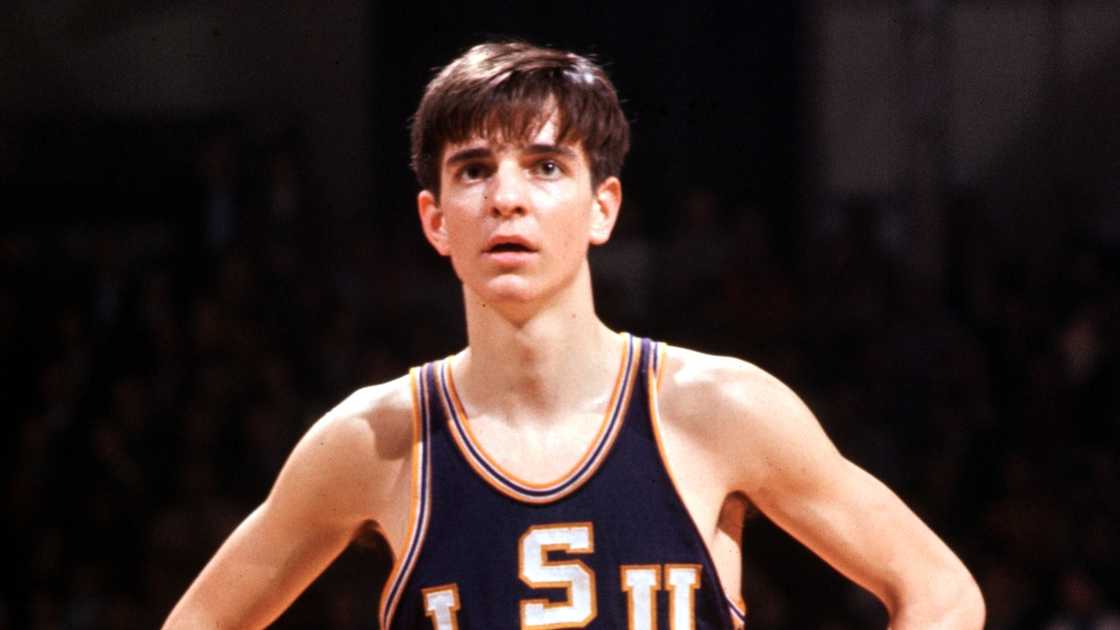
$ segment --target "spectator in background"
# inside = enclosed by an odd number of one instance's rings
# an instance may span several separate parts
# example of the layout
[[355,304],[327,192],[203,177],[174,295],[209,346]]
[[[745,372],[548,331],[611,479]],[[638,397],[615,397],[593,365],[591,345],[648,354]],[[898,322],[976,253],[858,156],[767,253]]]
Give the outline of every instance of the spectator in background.
[[1089,575],[1079,568],[1069,568],[1062,573],[1059,585],[1061,609],[1055,617],[1046,625],[1045,630],[1120,630],[1120,615],[1102,597],[1099,586]]

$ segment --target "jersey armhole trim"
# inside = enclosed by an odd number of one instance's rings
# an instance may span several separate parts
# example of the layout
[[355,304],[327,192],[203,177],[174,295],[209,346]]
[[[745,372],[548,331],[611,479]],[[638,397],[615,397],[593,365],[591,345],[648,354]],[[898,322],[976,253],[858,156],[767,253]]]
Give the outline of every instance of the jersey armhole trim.
[[730,618],[735,623],[734,628],[742,628],[745,621],[745,613],[736,605],[735,601],[724,588],[710,548],[706,539],[701,535],[701,531],[682,494],[669,459],[661,429],[661,418],[658,400],[665,370],[665,359],[667,344],[663,342],[653,342],[655,348],[651,354],[650,365],[647,375],[647,391],[650,420],[657,449],[661,462],[676,495],[702,545],[718,584],[720,594],[727,604]]
[[420,551],[426,532],[430,510],[430,464],[428,451],[430,426],[425,368],[411,368],[409,374],[412,403],[412,417],[413,433],[411,458],[410,506],[405,546],[394,560],[394,564],[383,588],[381,598],[380,623],[382,628],[389,630],[397,606]]
[[660,393],[663,380],[663,375],[665,371],[664,366],[668,344],[661,342],[655,343],[653,357],[653,367],[655,375],[654,386],[652,390],[652,395],[656,397]]
[[730,611],[735,630],[740,630],[746,627],[747,616],[746,606],[742,599],[737,602],[729,596],[725,594]]

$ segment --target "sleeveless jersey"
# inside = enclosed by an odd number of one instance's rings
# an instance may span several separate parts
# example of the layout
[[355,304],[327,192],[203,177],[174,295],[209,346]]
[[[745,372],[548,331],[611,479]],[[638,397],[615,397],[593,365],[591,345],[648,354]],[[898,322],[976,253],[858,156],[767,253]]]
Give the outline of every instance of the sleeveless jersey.
[[384,630],[493,630],[579,628],[622,630],[711,630],[743,627],[744,613],[727,598],[703,540],[677,492],[664,461],[653,398],[663,345],[625,335],[622,363],[605,417],[593,442],[572,470],[550,484],[522,482],[498,466],[472,436],[470,423],[457,396],[447,359],[411,370],[414,406],[412,502],[406,546],[398,555],[382,595],[380,621]]

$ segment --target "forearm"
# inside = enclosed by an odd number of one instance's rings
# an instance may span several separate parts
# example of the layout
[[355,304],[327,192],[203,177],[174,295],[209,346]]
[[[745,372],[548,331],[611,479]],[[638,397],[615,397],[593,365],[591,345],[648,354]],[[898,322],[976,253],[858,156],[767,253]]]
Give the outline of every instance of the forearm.
[[227,625],[223,626],[216,618],[211,617],[203,607],[193,605],[184,599],[175,608],[163,624],[162,630],[216,629],[231,627]]
[[[854,465],[847,464],[819,486],[827,488],[827,492],[813,493],[790,514],[781,509],[771,511],[780,524],[792,522],[790,529],[803,542],[848,577],[877,595],[890,613],[891,630],[980,630],[984,625],[985,609],[981,593],[969,571],[951,549],[919,519],[884,485]],[[848,497],[837,501],[832,497]]]
[[163,625],[163,630],[194,629],[248,630],[265,627],[278,613],[270,609],[283,607],[269,604],[284,590],[275,588],[276,567],[286,563],[281,559],[269,560],[266,552],[276,550],[276,546],[259,546],[258,542],[269,539],[269,534],[261,532],[264,506],[260,506],[247,517],[232,533],[178,602]]
[[266,503],[254,511],[229,537],[187,591],[166,620],[163,629],[194,629],[251,630],[265,627],[278,617],[297,596],[346,545],[349,538],[342,529],[321,531],[316,535],[301,537],[294,533],[299,527],[292,524],[298,521],[307,530],[319,530],[306,519],[278,518],[270,514]]

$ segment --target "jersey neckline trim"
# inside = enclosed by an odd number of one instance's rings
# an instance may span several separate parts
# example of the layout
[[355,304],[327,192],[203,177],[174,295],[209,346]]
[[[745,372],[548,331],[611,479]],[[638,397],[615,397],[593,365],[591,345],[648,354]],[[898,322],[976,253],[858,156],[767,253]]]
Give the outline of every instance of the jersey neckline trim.
[[624,347],[620,366],[612,394],[597,434],[587,449],[571,470],[552,482],[537,484],[520,479],[499,466],[475,438],[470,427],[470,422],[455,388],[448,358],[441,361],[438,369],[439,385],[451,435],[464,458],[476,473],[496,489],[510,497],[523,502],[537,504],[553,502],[572,493],[590,479],[607,457],[623,423],[633,387],[634,375],[638,367],[634,338],[626,333],[622,333]]

